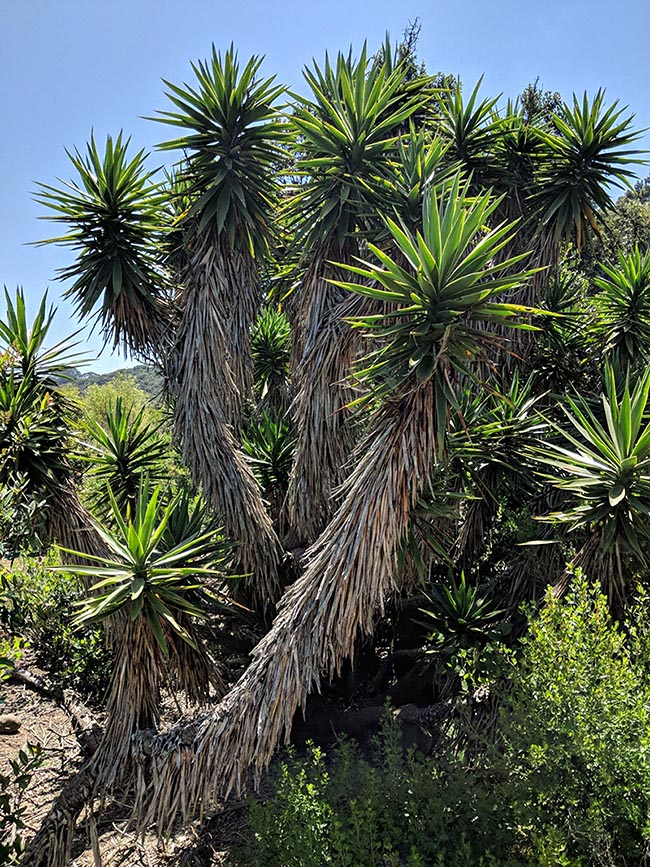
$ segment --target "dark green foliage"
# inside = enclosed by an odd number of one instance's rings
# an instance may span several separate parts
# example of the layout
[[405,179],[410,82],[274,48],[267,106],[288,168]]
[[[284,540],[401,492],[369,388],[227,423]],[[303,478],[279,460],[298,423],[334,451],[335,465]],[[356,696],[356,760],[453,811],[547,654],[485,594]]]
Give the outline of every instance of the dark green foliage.
[[539,78],[535,82],[529,83],[519,96],[519,102],[527,123],[532,123],[541,120],[547,127],[553,125],[553,115],[559,111],[562,104],[561,95],[557,92],[543,90],[539,85]]
[[506,630],[506,624],[502,623],[505,612],[497,607],[491,599],[479,593],[479,587],[470,585],[463,571],[459,581],[452,579],[447,585],[436,588],[432,597],[427,597],[430,603],[427,608],[421,610],[424,624],[430,631],[429,640],[433,641],[435,650],[465,650],[483,646],[502,637]]
[[79,356],[71,353],[72,346],[68,340],[47,349],[45,344],[55,311],[47,305],[47,293],[43,296],[33,321],[28,323],[23,290],[18,289],[14,301],[5,289],[6,312],[4,320],[0,320],[0,471],[0,523],[6,530],[0,543],[6,555],[12,557],[23,551],[41,551],[49,539],[51,513],[62,491],[75,478],[70,459],[72,430],[75,408],[60,389],[59,382],[66,377],[70,366]]
[[253,363],[253,380],[258,407],[267,407],[276,412],[287,410],[289,401],[289,370],[291,350],[291,339],[289,322],[286,316],[276,308],[270,306],[263,309],[259,317],[251,337],[251,347]]
[[239,867],[257,867],[262,864],[272,867],[382,867],[386,865],[458,867],[498,863],[480,855],[488,852],[490,843],[485,822],[476,822],[477,813],[486,818],[496,812],[479,786],[453,764],[436,766],[423,757],[412,752],[404,754],[399,744],[399,728],[388,714],[369,758],[363,756],[351,742],[342,742],[328,761],[320,749],[312,747],[306,758],[297,758],[292,753],[279,767],[273,781],[273,795],[264,803],[251,803],[249,816],[251,828],[245,845],[234,854]]
[[24,636],[35,656],[37,663],[47,669],[63,687],[76,689],[84,698],[99,702],[107,689],[112,657],[101,629],[94,627],[79,631],[73,627],[74,607],[81,594],[80,586],[69,574],[52,572],[49,566],[54,561],[51,556],[47,559],[24,558],[14,563],[11,571],[0,575],[0,622],[9,633]]
[[132,377],[136,386],[148,395],[153,404],[160,402],[164,382],[161,374],[154,366],[141,364],[101,374],[91,372],[93,371],[81,372],[76,370],[70,371],[70,379],[82,397],[89,387],[94,385],[101,386],[125,376]]
[[21,554],[34,554],[43,553],[47,544],[47,525],[43,511],[45,499],[29,492],[29,480],[17,474],[0,488],[0,558],[13,560]]
[[19,750],[18,757],[9,761],[10,773],[0,773],[0,865],[18,865],[23,849],[23,832],[26,828],[23,818],[26,809],[21,803],[22,794],[30,783],[35,772],[44,760],[40,746],[28,743],[24,749]]
[[295,437],[289,421],[284,417],[274,418],[271,413],[264,411],[261,415],[254,417],[248,424],[242,442],[245,451],[249,458],[254,473],[266,497],[271,498],[286,491],[293,458]]

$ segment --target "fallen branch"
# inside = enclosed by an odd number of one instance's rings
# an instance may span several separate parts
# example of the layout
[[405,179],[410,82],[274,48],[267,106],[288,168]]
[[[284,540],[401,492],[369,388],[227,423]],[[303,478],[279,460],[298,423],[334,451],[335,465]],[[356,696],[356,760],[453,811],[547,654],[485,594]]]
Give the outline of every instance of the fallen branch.
[[9,682],[19,684],[56,703],[65,711],[70,719],[74,733],[85,758],[89,758],[95,753],[101,737],[102,729],[86,706],[80,702],[74,693],[59,686],[50,684],[42,677],[22,668],[14,668],[10,674]]

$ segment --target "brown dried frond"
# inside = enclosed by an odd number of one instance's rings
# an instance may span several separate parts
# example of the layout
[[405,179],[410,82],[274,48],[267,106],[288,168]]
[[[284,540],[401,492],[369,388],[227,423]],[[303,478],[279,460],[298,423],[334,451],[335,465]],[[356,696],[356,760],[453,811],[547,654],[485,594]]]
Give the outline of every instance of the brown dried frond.
[[387,403],[376,414],[358,453],[356,465],[347,481],[345,498],[323,534],[307,553],[305,574],[286,590],[272,628],[254,650],[251,666],[221,704],[192,729],[178,729],[157,743],[138,780],[138,811],[141,827],[154,821],[161,836],[167,834],[177,813],[187,818],[207,808],[214,799],[242,789],[252,768],[258,780],[279,744],[289,736],[294,714],[323,676],[333,675],[353,652],[358,634],[371,632],[376,617],[395,588],[398,549],[423,486],[430,475],[435,458],[433,385],[429,381]]

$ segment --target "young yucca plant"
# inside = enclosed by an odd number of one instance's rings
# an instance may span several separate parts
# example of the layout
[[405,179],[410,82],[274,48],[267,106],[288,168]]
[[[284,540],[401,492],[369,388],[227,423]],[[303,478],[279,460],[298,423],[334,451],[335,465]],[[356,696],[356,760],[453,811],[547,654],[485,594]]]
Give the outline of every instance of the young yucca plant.
[[252,469],[271,508],[271,512],[277,523],[281,523],[283,502],[286,495],[288,481],[292,465],[295,442],[295,434],[287,416],[277,416],[265,410],[249,421],[243,433],[243,447],[249,459]]
[[480,595],[479,586],[474,586],[468,582],[465,573],[461,572],[460,580],[452,579],[447,585],[436,588],[432,596],[426,596],[431,606],[420,610],[424,624],[430,631],[429,640],[433,642],[433,652],[448,650],[457,651],[481,647],[502,637],[506,628],[502,623],[505,611],[497,607],[489,597]]
[[154,173],[146,169],[146,153],[141,150],[132,157],[128,153],[130,139],[124,140],[121,131],[115,140],[109,135],[102,155],[92,135],[85,156],[77,150],[68,154],[77,175],[76,180],[65,183],[60,188],[40,183],[37,201],[54,213],[46,219],[69,226],[70,233],[38,242],[42,244],[55,243],[70,247],[76,254],[75,264],[59,269],[60,279],[74,281],[64,294],[73,300],[81,318],[95,316],[100,323],[106,339],[115,348],[122,345],[135,354],[147,358],[156,356],[167,344],[171,313],[167,300],[168,282],[157,255],[157,244],[163,239],[163,196],[159,185],[152,180]]
[[74,363],[79,364],[81,356],[72,353],[70,341],[65,341],[47,349],[45,345],[54,314],[53,308],[48,308],[46,295],[42,299],[32,324],[28,322],[23,291],[18,290],[14,301],[5,291],[6,307],[5,319],[0,321],[0,338],[3,342],[0,358],[0,487],[20,490],[20,500],[26,503],[41,503],[43,508],[32,516],[39,522],[43,542],[53,542],[96,553],[102,550],[101,541],[92,527],[89,515],[79,501],[76,489],[76,475],[69,456],[73,448],[73,422],[74,408],[58,387]]
[[482,394],[469,384],[457,418],[453,420],[450,442],[450,454],[465,481],[467,501],[463,510],[456,544],[458,555],[463,563],[476,562],[490,543],[490,534],[500,506],[508,495],[529,499],[535,489],[534,464],[529,455],[530,447],[537,443],[546,426],[538,411],[538,404],[546,396],[535,391],[535,381],[532,376],[523,382],[516,368],[505,388],[496,386]]
[[643,253],[637,245],[629,254],[618,252],[619,267],[600,264],[604,276],[594,278],[594,283],[599,291],[595,298],[597,317],[596,331],[602,343],[604,356],[622,370],[628,368],[644,369],[650,356],[650,252]]
[[322,676],[334,673],[352,652],[359,634],[372,632],[374,619],[396,586],[399,549],[420,496],[445,450],[450,403],[455,406],[454,381],[456,372],[471,373],[473,361],[503,345],[488,328],[495,324],[516,324],[521,308],[494,300],[505,291],[515,289],[529,274],[516,270],[518,259],[496,263],[496,254],[512,239],[512,225],[485,230],[498,203],[488,195],[473,197],[458,179],[446,193],[426,201],[422,233],[412,237],[391,221],[388,226],[408,265],[403,268],[379,249],[370,247],[376,262],[354,269],[365,283],[344,283],[348,291],[379,294],[394,306],[394,313],[359,321],[358,326],[387,339],[372,365],[375,406],[363,441],[358,448],[353,471],[342,488],[340,507],[318,540],[305,554],[305,573],[285,590],[272,628],[254,651],[251,665],[221,705],[203,722],[193,745],[192,774],[179,771],[187,766],[189,748],[180,758],[177,745],[157,757],[154,781],[141,803],[143,822],[155,815],[161,827],[168,827],[178,807],[177,789],[183,785],[183,811],[189,815],[217,795],[243,785],[252,766],[260,774],[283,737],[289,734],[295,712]]
[[152,485],[163,481],[162,461],[167,453],[169,446],[158,432],[158,425],[144,421],[144,407],[138,412],[125,408],[121,397],[118,397],[114,405],[107,409],[104,426],[90,419],[86,428],[91,440],[90,445],[92,450],[87,459],[90,465],[90,474],[98,486],[94,492],[93,502],[98,514],[107,515],[111,512],[111,494],[121,511],[122,515],[133,514],[142,480],[146,476]]
[[[226,555],[222,546],[215,544],[216,529],[203,530],[196,521],[187,520],[182,538],[178,539],[179,511],[185,511],[180,493],[165,504],[160,487],[150,491],[148,481],[141,483],[133,515],[125,519],[115,498],[109,493],[115,532],[97,528],[108,552],[105,557],[89,556],[77,551],[67,551],[81,561],[80,566],[52,568],[68,571],[94,582],[89,596],[80,603],[75,622],[78,627],[108,621],[115,634],[115,664],[109,689],[106,726],[94,760],[100,782],[107,786],[117,782],[128,763],[131,737],[136,729],[152,728],[159,722],[160,690],[170,666],[182,684],[193,684],[196,691],[189,697],[195,700],[208,695],[210,686],[221,687],[219,674],[212,660],[196,637],[195,621],[205,616],[204,598],[226,603],[219,585],[212,584],[209,593],[205,582],[223,577]],[[171,538],[168,531],[170,521],[177,531]]]
[[650,427],[648,423],[648,399],[650,392],[650,370],[646,370],[634,385],[627,378],[622,389],[618,390],[614,369],[608,364],[604,372],[604,389],[601,414],[597,414],[584,399],[567,397],[564,409],[567,426],[551,425],[559,440],[548,442],[533,451],[534,457],[548,468],[542,475],[555,487],[567,495],[567,502],[563,509],[547,515],[543,520],[568,525],[570,531],[578,531],[587,537],[574,560],[574,565],[581,566],[590,580],[600,580],[613,608],[620,612],[632,578],[647,571],[650,530]]
[[259,316],[251,338],[251,343],[253,366],[253,378],[257,408],[267,409],[277,414],[288,411],[290,393],[289,374],[291,347],[290,325],[288,319],[280,310],[270,306],[264,309]]

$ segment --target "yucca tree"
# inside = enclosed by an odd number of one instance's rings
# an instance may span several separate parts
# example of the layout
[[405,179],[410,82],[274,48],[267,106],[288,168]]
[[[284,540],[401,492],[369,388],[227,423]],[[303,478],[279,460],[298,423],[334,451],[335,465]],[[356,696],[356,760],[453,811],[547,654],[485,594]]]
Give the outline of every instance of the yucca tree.
[[[213,662],[198,640],[194,623],[205,616],[204,600],[218,598],[220,584],[214,585],[215,577],[222,580],[226,550],[217,541],[218,529],[206,529],[188,518],[179,534],[179,521],[186,512],[181,492],[165,504],[160,488],[150,489],[146,481],[140,487],[133,514],[125,520],[118,502],[110,495],[114,532],[98,529],[108,552],[102,557],[84,555],[76,550],[66,552],[80,560],[81,565],[58,568],[73,572],[92,584],[90,595],[80,603],[76,623],[79,627],[100,622],[108,623],[115,633],[115,664],[109,689],[106,723],[101,741],[93,760],[98,780],[108,788],[120,779],[128,765],[131,738],[135,730],[152,728],[157,724],[160,710],[160,691],[170,667],[178,667],[176,674],[181,683],[190,685],[190,698],[197,700],[207,695],[211,684],[220,689],[221,681]],[[206,597],[206,581],[213,583],[212,597]],[[177,532],[167,533],[170,522]]]
[[348,405],[355,395],[346,382],[360,344],[344,318],[369,306],[367,299],[355,299],[345,287],[334,285],[329,278],[341,277],[340,267],[331,263],[351,263],[367,238],[375,236],[397,145],[397,137],[403,125],[423,101],[420,78],[407,83],[405,66],[370,60],[365,47],[357,59],[339,54],[334,64],[327,57],[323,70],[317,64],[303,73],[312,93],[309,98],[298,97],[291,120],[299,136],[301,154],[296,170],[306,179],[289,203],[289,214],[305,265],[304,277],[293,293],[290,308],[294,346],[293,380],[295,393],[294,410],[297,432],[295,460],[287,499],[288,521],[299,541],[313,541],[331,514],[331,491],[343,480],[354,441]]
[[595,277],[593,281],[599,291],[595,298],[597,316],[596,333],[601,342],[603,355],[622,371],[627,368],[644,369],[650,356],[650,252],[643,252],[637,246],[629,253],[618,252],[618,266],[601,264],[603,276]]
[[564,412],[567,423],[561,427],[554,425],[558,440],[546,442],[533,453],[547,468],[543,476],[555,487],[566,494],[567,501],[562,510],[547,515],[543,520],[568,525],[568,530],[586,538],[574,559],[574,564],[582,567],[589,580],[600,580],[614,610],[620,611],[633,577],[647,573],[650,536],[650,427],[648,421],[648,402],[650,391],[650,370],[646,370],[634,384],[627,379],[622,388],[618,387],[614,370],[609,364],[605,369],[601,412],[597,413],[585,399],[567,397]]
[[76,178],[59,187],[39,183],[37,201],[54,213],[46,218],[69,227],[69,233],[39,243],[57,243],[71,248],[76,254],[75,263],[59,270],[60,279],[72,282],[63,294],[74,301],[78,313],[82,318],[95,317],[100,324],[106,340],[114,348],[123,347],[142,358],[157,359],[170,342],[171,311],[168,301],[168,279],[159,259],[158,248],[164,229],[163,192],[146,166],[147,154],[142,150],[132,156],[128,154],[130,141],[120,133],[116,138],[108,137],[102,155],[92,135],[85,154],[76,151],[67,153],[76,172]]
[[475,389],[468,390],[469,406],[463,406],[455,422],[449,451],[466,480],[465,494],[469,496],[462,515],[457,543],[457,557],[467,565],[476,562],[489,544],[492,527],[500,505],[508,497],[527,500],[535,493],[534,465],[529,456],[531,447],[535,446],[547,426],[537,408],[544,395],[536,391],[533,376],[523,382],[518,369],[515,369],[508,384],[502,387],[494,386],[477,395]]
[[[183,365],[199,355],[209,382],[222,389],[220,401],[229,422],[239,422],[244,401],[249,398],[252,385],[250,335],[262,302],[258,261],[266,254],[272,234],[273,212],[279,191],[275,171],[287,158],[280,145],[287,141],[287,126],[281,122],[276,104],[284,89],[259,75],[262,58],[252,57],[242,68],[233,46],[223,56],[213,47],[211,59],[192,65],[196,80],[195,85],[178,86],[165,81],[173,109],[158,112],[158,121],[184,130],[178,138],[160,144],[160,150],[184,152],[179,175],[189,207],[176,223],[184,231],[183,244],[188,266],[183,278],[184,310],[177,339],[178,377],[183,378]],[[212,339],[211,354],[218,356],[212,362],[201,343],[201,329]],[[189,366],[186,378],[200,374]],[[229,367],[232,382],[222,369]]]
[[186,156],[181,165],[183,193],[192,203],[176,222],[176,231],[182,232],[183,264],[179,300],[182,312],[168,367],[174,403],[174,429],[182,445],[184,459],[211,505],[222,515],[228,537],[238,540],[238,571],[250,575],[256,603],[264,608],[276,597],[281,550],[256,481],[242,453],[239,436],[243,406],[251,395],[252,373],[250,334],[261,304],[259,261],[269,246],[277,188],[274,169],[285,157],[280,145],[287,137],[275,105],[283,89],[259,75],[261,59],[253,57],[242,68],[232,46],[223,56],[213,48],[211,59],[192,66],[197,83],[180,87],[166,82],[173,110],[159,112],[158,120],[181,129],[182,135],[159,146],[164,150],[182,150]]
[[631,167],[643,161],[638,156],[643,152],[630,147],[643,133],[632,129],[633,115],[625,116],[626,109],[618,107],[618,102],[605,106],[605,92],[599,89],[591,101],[585,91],[581,101],[574,94],[572,104],[564,103],[553,117],[553,130],[539,130],[546,151],[538,165],[531,201],[539,238],[538,253],[542,264],[557,265],[562,244],[573,240],[579,251],[590,232],[600,233],[603,217],[613,206],[610,190],[614,188],[624,189],[635,174]]
[[158,424],[144,421],[145,408],[135,411],[125,407],[121,398],[117,398],[115,404],[107,409],[103,425],[91,420],[87,423],[87,432],[90,438],[90,452],[87,457],[90,475],[96,486],[93,497],[94,507],[98,514],[106,515],[111,513],[110,495],[114,498],[123,516],[134,512],[141,483],[145,476],[152,485],[163,481],[162,462],[167,453],[169,446],[159,434]]
[[358,319],[357,326],[385,341],[366,367],[374,407],[365,436],[356,453],[353,471],[344,484],[341,503],[324,532],[306,554],[306,570],[285,592],[272,628],[254,651],[252,664],[222,704],[203,722],[195,741],[191,775],[178,775],[189,759],[173,740],[154,760],[154,783],[140,807],[144,818],[156,818],[159,828],[167,827],[178,809],[190,814],[215,796],[243,785],[251,767],[261,774],[281,739],[289,734],[294,714],[323,675],[332,675],[353,652],[358,636],[372,631],[375,617],[395,588],[399,549],[420,496],[439,461],[445,457],[449,414],[457,403],[456,377],[470,375],[477,359],[502,347],[487,326],[516,321],[522,310],[494,299],[528,278],[528,272],[516,272],[516,260],[494,263],[497,252],[512,240],[513,226],[502,225],[485,230],[498,203],[486,195],[475,197],[457,180],[446,194],[425,200],[422,231],[414,236],[389,220],[388,227],[409,264],[404,268],[372,244],[369,249],[375,261],[361,267],[347,266],[361,281],[343,283],[344,289],[384,300],[394,307],[394,313]]
[[74,408],[63,394],[58,384],[74,363],[79,363],[80,355],[71,353],[71,341],[65,341],[47,349],[45,345],[54,314],[44,294],[32,323],[28,323],[23,290],[17,290],[14,301],[5,289],[6,314],[4,320],[0,320],[0,339],[3,343],[0,359],[0,486],[5,489],[17,488],[24,499],[42,504],[38,516],[43,528],[43,542],[54,542],[92,553],[101,552],[103,546],[90,521],[90,517],[80,502],[76,490],[76,474],[69,458],[73,445],[72,431]]

